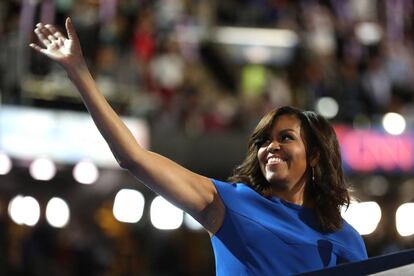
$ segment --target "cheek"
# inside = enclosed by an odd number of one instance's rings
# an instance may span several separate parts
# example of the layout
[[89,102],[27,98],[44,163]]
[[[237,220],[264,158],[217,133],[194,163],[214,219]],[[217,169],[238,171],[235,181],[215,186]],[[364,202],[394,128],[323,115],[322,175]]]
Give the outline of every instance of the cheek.
[[264,151],[260,149],[259,149],[257,153],[257,157],[260,167],[264,166],[263,165],[263,160],[262,162],[264,155]]
[[259,164],[260,169],[263,173],[264,171],[264,170],[265,164],[264,166],[265,161],[264,161],[266,157],[266,150],[261,148],[258,149],[257,157]]
[[307,156],[305,150],[306,149],[301,149],[297,151],[295,156],[296,156],[297,165],[298,169],[305,170],[306,170],[307,166]]
[[257,157],[260,162],[262,161],[265,153],[265,150],[263,148],[259,148],[257,152]]

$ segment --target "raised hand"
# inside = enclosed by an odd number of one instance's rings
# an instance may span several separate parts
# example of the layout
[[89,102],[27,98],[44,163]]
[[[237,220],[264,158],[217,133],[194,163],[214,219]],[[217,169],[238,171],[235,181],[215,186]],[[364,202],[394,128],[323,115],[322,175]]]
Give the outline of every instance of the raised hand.
[[38,23],[34,31],[43,47],[42,47],[32,42],[29,46],[60,64],[67,69],[78,66],[83,66],[85,63],[80,45],[79,40],[70,18],[67,18],[65,24],[68,37],[66,38],[61,32],[60,33],[54,25]]

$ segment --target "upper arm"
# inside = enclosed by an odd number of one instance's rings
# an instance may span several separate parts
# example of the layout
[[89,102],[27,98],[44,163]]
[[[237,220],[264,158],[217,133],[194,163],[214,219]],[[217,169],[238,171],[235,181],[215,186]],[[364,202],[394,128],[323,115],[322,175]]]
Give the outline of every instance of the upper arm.
[[206,230],[213,234],[219,229],[224,218],[224,205],[220,197],[216,188],[210,179],[206,177],[193,172],[185,168],[173,161],[163,156],[153,152],[143,150],[135,156],[133,160],[122,166],[128,169],[136,177],[152,190],[191,215],[204,226]]

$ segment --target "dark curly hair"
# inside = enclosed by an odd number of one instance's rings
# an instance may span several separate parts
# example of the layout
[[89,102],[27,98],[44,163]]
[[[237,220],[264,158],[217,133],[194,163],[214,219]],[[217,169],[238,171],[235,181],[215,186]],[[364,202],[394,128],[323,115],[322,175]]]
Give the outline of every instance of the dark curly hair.
[[[322,232],[333,232],[342,228],[341,207],[349,205],[350,199],[349,193],[344,178],[340,150],[336,135],[332,127],[326,119],[314,112],[310,111],[303,111],[289,106],[285,106],[273,110],[266,114],[257,125],[248,142],[248,148],[246,157],[242,163],[234,170],[233,174],[228,180],[234,183],[241,182],[250,186],[259,193],[267,197],[271,196],[271,188],[270,183],[266,180],[261,171],[257,155],[261,142],[268,137],[277,118],[283,115],[292,115],[297,117],[301,121],[302,138],[305,144],[308,168],[307,173],[308,180],[305,189],[305,198],[310,199],[314,202],[314,207],[320,226]],[[318,157],[318,161],[314,168],[314,181],[312,181],[310,161],[316,154]]]

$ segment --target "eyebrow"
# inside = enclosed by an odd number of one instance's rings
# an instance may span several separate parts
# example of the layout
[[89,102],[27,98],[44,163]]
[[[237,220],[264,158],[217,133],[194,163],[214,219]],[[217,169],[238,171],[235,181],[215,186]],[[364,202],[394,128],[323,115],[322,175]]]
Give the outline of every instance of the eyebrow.
[[279,135],[283,135],[283,134],[291,132],[292,133],[296,135],[298,135],[294,129],[290,128],[285,128],[287,129],[283,129],[279,131],[276,133],[272,132],[274,133],[270,135],[275,135],[275,134],[279,136]]
[[285,129],[282,129],[282,130],[278,132],[280,133],[292,131],[290,132],[297,132],[293,129],[289,128]]

